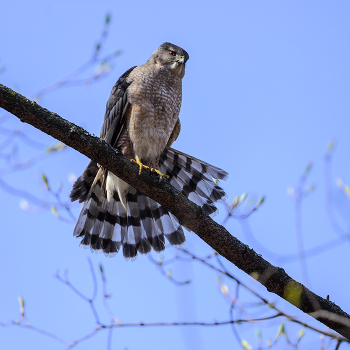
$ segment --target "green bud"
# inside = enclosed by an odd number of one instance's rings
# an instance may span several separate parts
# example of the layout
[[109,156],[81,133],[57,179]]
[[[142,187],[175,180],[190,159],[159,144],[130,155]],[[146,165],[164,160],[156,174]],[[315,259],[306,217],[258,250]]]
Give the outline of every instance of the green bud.
[[303,328],[299,331],[298,336],[298,342],[299,342],[305,333],[305,328]]
[[48,154],[52,152],[59,151],[60,151],[66,148],[67,146],[61,142],[57,142],[54,146],[49,147],[46,149],[46,153],[48,153]]
[[42,173],[41,176],[44,183],[47,189],[50,190],[50,186],[49,185],[48,180],[44,173]]
[[314,191],[315,187],[316,186],[312,185],[306,190],[306,194],[307,192],[308,194]]
[[243,340],[241,342],[242,347],[247,350],[252,350],[252,348],[248,343],[247,341]]
[[256,329],[256,333],[259,340],[261,340],[261,333],[260,329]]
[[278,330],[277,336],[276,337],[276,341],[280,336],[281,335],[285,333],[285,326],[283,322],[279,327]]
[[115,51],[113,55],[116,56],[118,56],[122,54],[122,50],[118,50],[116,51]]
[[227,285],[223,284],[221,284],[220,289],[222,293],[222,294],[227,295],[229,294],[229,289]]
[[311,170],[313,166],[313,163],[309,162],[311,163],[308,163],[308,164],[304,171],[304,177],[306,177],[309,173]]
[[18,298],[20,306],[20,312],[22,317],[24,317],[25,311],[25,304],[23,299],[20,295]]
[[330,156],[332,153],[336,144],[334,140],[331,140],[329,143],[327,151],[327,155]]
[[256,206],[257,209],[265,200],[265,196],[263,196],[258,202]]
[[246,198],[247,197],[247,193],[243,193],[240,197],[239,200],[239,204],[243,202]]
[[344,191],[350,198],[350,189],[348,185],[345,185],[344,187]]
[[59,214],[55,206],[53,205],[52,204],[51,209],[52,213],[57,217],[59,217]]
[[292,197],[294,196],[295,191],[293,187],[289,187],[287,190],[287,194]]
[[238,204],[239,198],[237,195],[236,198],[235,196],[232,202],[231,207],[232,209],[236,208]]

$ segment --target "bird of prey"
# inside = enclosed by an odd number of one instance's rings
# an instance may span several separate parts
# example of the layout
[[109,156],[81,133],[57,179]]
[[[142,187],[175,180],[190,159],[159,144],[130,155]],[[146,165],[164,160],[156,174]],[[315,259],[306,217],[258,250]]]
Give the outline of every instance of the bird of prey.
[[[160,178],[166,177],[170,183],[192,201],[201,206],[207,215],[217,211],[214,203],[225,196],[225,192],[212,179],[226,179],[227,172],[170,147],[178,136],[181,128],[179,116],[182,99],[182,80],[185,74],[185,66],[189,56],[186,50],[167,42],[157,48],[145,64],[132,67],[121,76],[113,87],[108,100],[100,137],[115,148],[120,150],[127,158],[136,161],[140,168],[140,173],[143,168],[150,168],[159,174]],[[102,167],[94,161],[90,161],[84,172],[75,182],[70,197],[72,201],[78,200],[84,203],[73,233],[77,237],[82,237],[80,245],[95,251],[102,251],[108,256],[113,256],[122,248],[124,258],[135,259],[138,253],[143,254],[150,252],[152,247],[157,253],[165,249],[165,236],[171,245],[181,245],[185,240],[184,232],[176,217],[159,204]]]

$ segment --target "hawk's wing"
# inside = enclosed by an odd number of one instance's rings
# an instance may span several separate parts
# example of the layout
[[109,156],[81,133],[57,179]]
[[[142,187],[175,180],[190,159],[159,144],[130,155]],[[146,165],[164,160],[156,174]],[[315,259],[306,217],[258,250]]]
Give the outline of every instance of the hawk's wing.
[[128,70],[121,76],[113,87],[109,98],[107,102],[103,125],[102,126],[100,134],[100,138],[102,138],[108,143],[114,145],[124,127],[125,123],[125,117],[126,111],[129,105],[127,98],[127,89],[130,84],[126,80],[129,75],[136,66],[134,66]]
[[[113,146],[118,138],[126,122],[125,114],[129,104],[127,100],[127,89],[130,84],[126,80],[131,72],[137,66],[134,66],[124,73],[118,80],[112,89],[110,96],[107,102],[106,111],[100,135],[105,141]],[[72,201],[78,200],[82,202],[88,199],[97,182],[102,175],[103,169],[99,167],[95,161],[91,160],[84,172],[76,181],[73,186],[70,196]]]

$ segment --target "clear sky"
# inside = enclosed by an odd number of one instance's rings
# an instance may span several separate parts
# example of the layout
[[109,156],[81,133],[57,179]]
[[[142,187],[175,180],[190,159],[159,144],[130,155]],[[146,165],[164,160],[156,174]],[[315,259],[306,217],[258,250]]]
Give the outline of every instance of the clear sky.
[[[334,229],[328,217],[324,160],[330,140],[336,141],[331,179],[335,216],[344,233],[350,234],[350,200],[336,184],[338,177],[350,185],[350,97],[350,44],[350,3],[346,1],[271,1],[163,1],[86,1],[23,1],[13,0],[0,3],[0,67],[6,68],[0,75],[0,82],[28,97],[73,71],[89,58],[102,30],[106,12],[112,15],[109,37],[102,51],[106,54],[122,49],[108,77],[88,86],[63,88],[43,97],[39,104],[95,134],[99,133],[108,96],[113,85],[120,75],[132,66],[144,63],[161,43],[168,41],[184,48],[190,55],[183,84],[183,102],[180,117],[183,130],[173,147],[227,170],[231,176],[223,185],[230,200],[246,191],[254,198],[266,197],[266,202],[247,220],[253,237],[235,220],[228,221],[226,227],[234,235],[321,296],[329,298],[349,313],[348,278],[350,258],[348,241],[307,259],[308,280],[304,277],[299,260],[288,261],[282,257],[298,252],[294,204],[287,190],[296,185],[308,163],[314,163],[305,186],[315,185],[315,189],[302,203],[302,230],[305,249],[310,249],[324,243],[328,245],[341,234]],[[88,306],[52,277],[55,272],[69,270],[70,281],[88,294],[93,288],[86,257],[90,256],[96,269],[102,262],[108,278],[111,308],[122,322],[202,321],[228,320],[229,305],[220,292],[216,273],[196,263],[175,264],[171,266],[172,275],[179,280],[191,279],[191,284],[180,287],[169,282],[144,255],[133,262],[126,262],[120,254],[113,259],[79,248],[79,241],[72,237],[73,225],[58,220],[51,211],[41,209],[29,201],[30,211],[23,210],[23,197],[11,194],[0,186],[1,240],[0,251],[0,323],[19,318],[18,294],[25,298],[27,315],[32,324],[70,341],[93,331],[94,321]],[[240,349],[230,328],[226,326],[214,328],[128,328],[115,330],[112,349],[207,349]],[[45,173],[54,190],[62,183],[61,199],[67,202],[71,185],[68,178],[72,174],[80,175],[89,159],[73,150],[66,150],[41,160],[27,169],[8,173],[6,159],[0,159],[0,180],[17,189],[27,191],[46,201],[55,201],[47,193],[40,174]],[[0,349],[63,349],[62,344],[28,330],[13,327],[0,329]],[[6,129],[22,127],[17,119],[12,117],[0,123],[0,150],[2,155],[18,150],[19,161],[23,162],[43,152],[30,147],[19,139],[6,148],[2,143],[6,140]],[[250,278],[233,266],[226,264],[230,271],[284,310],[308,322],[309,318],[274,295],[269,295]],[[279,322],[241,326],[239,334],[253,345],[257,344],[255,329],[261,328],[265,345],[268,337],[275,337]],[[187,233],[185,247],[201,257],[212,250],[193,233]],[[25,124],[24,133],[41,144],[52,147],[56,141]],[[107,332],[102,333],[80,345],[81,349],[106,349]],[[320,348],[319,336],[309,331],[300,348]],[[219,204],[220,214],[214,218],[220,223],[225,219],[225,207]],[[98,299],[102,320],[109,320]],[[81,206],[72,205],[73,214],[77,217]],[[285,350],[286,346],[282,340],[276,348]],[[163,256],[172,256],[175,252],[170,248]],[[301,327],[291,328],[294,336]],[[62,217],[67,214],[58,208]]]

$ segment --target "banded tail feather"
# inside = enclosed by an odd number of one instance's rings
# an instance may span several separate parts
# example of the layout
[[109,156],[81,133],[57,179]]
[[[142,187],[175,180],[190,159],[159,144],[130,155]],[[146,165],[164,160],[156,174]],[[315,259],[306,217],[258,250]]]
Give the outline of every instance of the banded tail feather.
[[[155,201],[127,184],[121,185],[122,181],[112,174],[107,172],[107,181],[102,181],[103,175],[95,161],[91,161],[81,177],[77,178],[70,195],[72,201],[78,200],[84,203],[72,235],[82,238],[80,246],[91,249],[96,252],[101,252],[110,257],[115,256],[121,249],[125,258],[130,259],[135,259],[139,253],[146,254],[152,250],[159,252],[165,249],[165,237],[171,245],[180,245],[184,243],[185,237],[183,230],[176,217]],[[196,204],[200,205],[207,214],[213,214],[217,209],[214,203],[225,199],[225,191],[215,183],[213,179],[225,179],[228,175],[225,171],[171,148],[166,148],[162,154],[159,163],[159,170],[169,176],[170,183]],[[122,191],[116,186],[123,186]],[[119,196],[125,196],[122,200]],[[106,192],[106,182],[108,188]]]
[[226,197],[225,191],[212,180],[215,179],[225,179],[228,177],[228,173],[223,170],[183,153],[169,147],[167,147],[163,152],[160,159],[159,164],[160,171],[169,176],[169,180],[172,185],[188,198],[196,204],[202,207],[206,214],[210,215],[218,211],[214,203],[224,201]]

